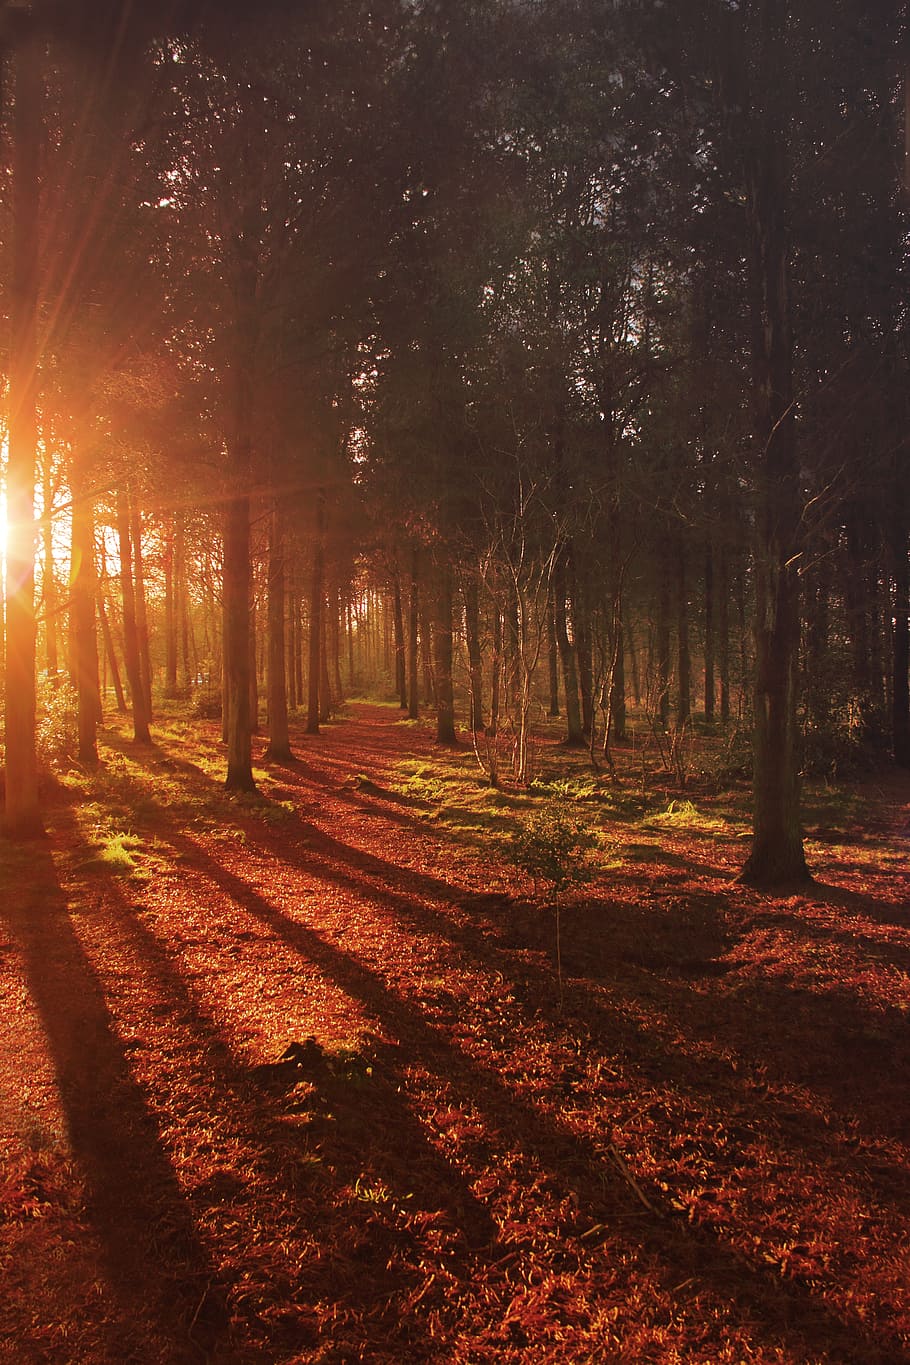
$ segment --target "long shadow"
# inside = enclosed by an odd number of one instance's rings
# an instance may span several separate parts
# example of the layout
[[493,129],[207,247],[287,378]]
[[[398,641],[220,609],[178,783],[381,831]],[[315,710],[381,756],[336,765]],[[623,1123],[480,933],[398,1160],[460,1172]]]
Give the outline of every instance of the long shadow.
[[[355,1195],[347,1233],[328,1216],[343,1187],[356,1188],[366,1174],[411,1203],[410,1209],[444,1220],[452,1264],[469,1261],[477,1247],[493,1243],[497,1231],[485,1206],[472,1194],[463,1177],[431,1147],[424,1131],[403,1100],[403,1079],[396,1071],[394,1055],[385,1052],[382,1068],[365,1078],[333,1075],[330,1065],[313,1072],[314,1093],[303,1098],[258,1078],[256,1071],[237,1063],[159,937],[139,920],[125,899],[112,894],[107,900],[118,930],[129,940],[158,985],[169,1010],[192,1033],[202,1051],[189,1098],[197,1111],[202,1103],[213,1133],[225,1122],[229,1132],[243,1140],[273,1192],[274,1221],[286,1220],[289,1207],[297,1219],[305,1202],[308,1235],[321,1239],[321,1254],[309,1265],[298,1267],[280,1324],[269,1333],[268,1350],[276,1350],[283,1341],[290,1351],[319,1344],[306,1320],[313,1302],[336,1300],[373,1318],[385,1312],[398,1319],[388,1329],[408,1339],[420,1326],[390,1305],[406,1297],[410,1282],[420,1276],[404,1252],[389,1259],[389,1238],[366,1217]],[[223,1205],[225,1189],[216,1182],[212,1189],[194,1192],[197,1218],[211,1200]],[[292,1223],[275,1232],[276,1242],[287,1246],[295,1231]],[[301,1142],[293,1141],[294,1123],[306,1119]],[[316,1176],[311,1158],[314,1143],[320,1154]],[[366,1203],[372,1214],[383,1208]]]
[[[137,1344],[168,1324],[166,1365],[207,1358],[216,1363],[273,1358],[282,1341],[291,1352],[319,1345],[319,1331],[306,1323],[316,1302],[343,1301],[345,1308],[391,1319],[387,1329],[407,1343],[421,1338],[419,1318],[399,1312],[410,1286],[421,1279],[419,1236],[409,1263],[407,1246],[390,1258],[390,1240],[408,1244],[408,1235],[382,1227],[381,1206],[353,1197],[348,1238],[324,1214],[345,1186],[356,1187],[365,1173],[443,1227],[451,1266],[471,1259],[475,1248],[493,1243],[497,1231],[485,1206],[473,1194],[458,1171],[437,1152],[405,1101],[392,1054],[368,1083],[353,1087],[327,1073],[319,1076],[305,1143],[288,1142],[288,1128],[308,1106],[262,1087],[248,1067],[238,1064],[162,941],[140,920],[117,880],[101,870],[83,880],[93,899],[92,942],[110,976],[115,1002],[126,964],[152,988],[170,1033],[163,1041],[167,1059],[155,1063],[156,1087],[168,1090],[167,1102],[206,1116],[206,1140],[226,1131],[258,1159],[275,1197],[263,1201],[280,1224],[275,1243],[287,1247],[293,1240],[304,1200],[308,1234],[322,1238],[322,1249],[311,1265],[296,1268],[286,1309],[257,1354],[255,1342],[238,1340],[238,1309],[230,1331],[222,1305],[230,1285],[215,1289],[218,1273],[200,1249],[193,1220],[231,1196],[230,1182],[194,1189],[190,1205],[179,1190],[145,1099],[133,1079],[101,981],[73,932],[63,894],[48,857],[33,897],[49,918],[36,920],[33,906],[8,919],[27,960],[30,985],[41,1012],[55,1059],[75,1157],[84,1169],[91,1199],[91,1220],[104,1246],[106,1267],[122,1307],[111,1358],[152,1360]],[[314,1138],[321,1149],[316,1189],[309,1149]],[[140,1046],[154,1048],[158,1037],[153,1023]],[[129,995],[116,1018],[129,1024]],[[243,1218],[243,1180],[235,1188]]]
[[[910,901],[905,901],[903,905],[895,901],[889,901],[864,893],[860,894],[834,884],[817,881],[806,898],[809,902],[829,905],[885,925],[910,928]],[[910,896],[910,880],[904,877],[908,890]]]
[[[196,846],[174,834],[174,845],[191,855],[202,872],[229,897],[365,1007],[381,1027],[401,1039],[430,1071],[461,1087],[468,1098],[480,1105],[502,1134],[521,1135],[526,1152],[557,1174],[591,1215],[609,1221],[627,1210],[628,1193],[619,1182],[609,1182],[603,1154],[541,1111],[521,1101],[497,1076],[450,1043],[420,1012],[392,993],[378,974],[329,943],[311,928],[288,918],[241,879],[205,855]],[[810,1351],[820,1331],[834,1353],[830,1359],[897,1365],[903,1357],[875,1342],[858,1323],[846,1323],[802,1286],[771,1281],[711,1235],[695,1228],[669,1235],[666,1221],[644,1214],[637,1246],[662,1267],[661,1277],[703,1280],[754,1321],[786,1319],[788,1335],[798,1337]]]
[[[468,959],[478,958],[478,917],[484,923],[487,952],[501,933],[501,925],[487,915],[476,915],[485,905],[485,897],[471,897],[438,877],[398,866],[365,851],[351,848],[309,821],[298,822],[305,842],[299,851],[306,871],[332,881],[359,895],[367,884],[402,922],[420,930],[428,925],[460,948]],[[791,1013],[791,1058],[801,1060],[790,1074],[802,1084],[811,1084],[814,1075],[845,1112],[854,1111],[868,1132],[875,1126],[904,1140],[905,1130],[894,1110],[884,1103],[877,1073],[867,1065],[858,1071],[843,1058],[817,1072],[825,1053],[823,1043],[830,1024],[830,1002],[806,992],[800,999],[800,1011]],[[860,1003],[843,996],[847,1036],[874,1035],[875,1016]],[[663,967],[681,965],[685,974],[700,963],[685,946],[685,936],[678,926],[664,950]],[[603,928],[602,960],[609,961],[618,907],[604,904],[600,918]],[[780,1007],[779,989],[763,981],[746,992],[771,1006]],[[563,946],[567,968],[571,972],[575,958],[572,915],[568,915]],[[291,851],[287,841],[268,834],[261,839],[274,855],[287,859]],[[640,936],[644,952],[660,952],[654,941],[655,917],[649,917]],[[718,931],[716,943],[700,960],[706,964],[729,946],[730,938]],[[426,899],[451,905],[462,918],[461,924],[432,910]],[[552,954],[552,934],[547,944],[544,927],[540,927],[538,944]],[[745,1053],[750,1052],[750,1029],[738,1030]],[[513,974],[513,961],[508,955],[502,965],[508,975]],[[534,986],[553,986],[543,977]],[[785,999],[793,1000],[792,990],[784,990]],[[873,1057],[875,1047],[868,1048],[867,1061]],[[582,916],[576,915],[573,923],[582,925]],[[702,975],[712,969],[703,965]],[[832,1052],[830,1035],[826,1046]]]
[[[427,879],[420,874],[401,874],[400,870],[370,855],[362,855],[312,827],[306,829],[307,843],[299,851],[304,869],[309,875],[339,881],[358,896],[372,895],[416,928],[423,921],[451,938],[470,940],[470,926],[457,926],[421,906],[415,908],[411,897],[391,894],[388,885],[379,891],[353,872],[340,872],[338,861],[352,866],[366,857],[369,874],[381,873],[381,881],[398,883],[412,878],[422,889],[424,895],[439,896],[464,908],[464,897],[436,878]],[[382,981],[367,969],[351,963],[350,959],[298,924],[285,921],[280,912],[259,897],[241,879],[233,877],[213,861],[208,860],[208,875],[230,895],[267,923],[269,927],[304,955],[314,960],[354,997],[368,1001],[371,991],[380,990],[387,998],[388,992]],[[396,1000],[392,1007],[391,1022],[412,1030],[417,1020],[424,1029],[428,1027],[420,1014]],[[286,859],[289,851],[285,837],[273,838],[270,830],[266,836],[259,835],[264,850]],[[873,1344],[863,1341],[863,1356],[847,1355],[847,1359],[875,1359]],[[316,840],[331,854],[333,861],[329,864],[320,856],[314,861]],[[196,845],[189,842],[184,850],[199,863],[205,861]],[[541,1140],[547,1144],[556,1136],[565,1136],[558,1126]],[[438,1049],[440,1042],[433,1029],[427,1037]],[[489,1098],[493,1103],[504,1098],[498,1089]],[[388,1000],[380,1011],[380,1017],[389,1018]],[[504,1091],[506,1103],[517,1104],[510,1091]],[[520,1121],[519,1115],[526,1114],[525,1106],[519,1106],[513,1121]],[[830,1315],[832,1325],[841,1323],[835,1315]],[[317,948],[330,956],[320,958]],[[464,1058],[458,1053],[459,1064],[464,1066]],[[809,1297],[813,1314],[817,1306]],[[722,1250],[718,1253],[722,1258],[730,1255]],[[474,1081],[471,1090],[476,1090],[479,1082]],[[470,951],[467,940],[463,945]],[[338,970],[331,971],[333,963]],[[349,977],[353,968],[354,978]]]
[[[489,915],[489,897],[465,893],[441,878],[406,868],[341,842],[319,826],[295,815],[283,823],[281,831],[257,827],[256,838],[264,850],[285,862],[294,857],[308,875],[327,879],[360,897],[368,887],[402,922],[421,933],[430,928],[463,951],[466,961],[478,960],[478,928],[482,926],[485,954],[496,945],[504,975],[513,977],[515,939],[504,932],[501,920]],[[865,1065],[857,1075],[854,1068],[835,1056],[833,1066],[825,1066],[817,1082],[847,1114],[855,1114],[860,1127],[870,1134],[894,1132],[902,1137],[896,1110],[883,1103],[877,1072]],[[812,1065],[832,1051],[826,1006],[806,993],[800,1000],[801,1008],[791,1020],[792,1057],[802,1058],[806,1064],[788,1069],[791,1080],[813,1085]],[[643,955],[636,965],[669,968],[677,961],[685,974],[698,974],[698,961],[684,945],[684,934],[676,933],[662,951],[655,937],[656,918],[646,915],[638,926]],[[678,993],[676,1007],[688,1028],[699,1027],[704,1036],[736,1036],[745,1055],[753,1054],[758,1064],[766,1060],[754,1050],[754,1032],[741,1008],[718,1022],[715,1029],[705,1034],[706,1020],[697,1017]],[[537,1001],[552,993],[552,978],[543,972],[531,973],[528,962],[523,963],[525,982],[515,981],[517,992]],[[603,945],[601,961],[609,965],[621,904],[602,905]],[[873,1026],[874,1019],[854,1003],[850,1018],[851,1033],[861,1035]],[[668,1060],[665,1042],[657,1039],[651,1053],[655,1074],[666,1077]],[[564,950],[568,971],[576,960],[571,915],[565,916]],[[552,939],[541,927],[528,935],[531,942],[552,956]],[[754,1007],[770,997],[771,989],[763,981],[748,989]],[[452,906],[459,920],[435,912],[425,901],[431,900]],[[615,990],[622,989],[616,974],[597,972]],[[701,959],[704,964],[727,946],[726,939]],[[603,1016],[603,1003],[592,1001],[590,1007]],[[794,911],[775,911],[792,923]],[[583,964],[585,972],[593,970],[590,953]],[[636,1051],[641,1058],[643,1039],[637,1034]],[[681,1072],[691,1065],[680,1057],[677,1071]],[[776,1069],[785,1068],[785,1058],[774,1058]],[[666,937],[666,917],[657,934]],[[196,767],[194,776],[211,783]],[[526,933],[534,916],[527,917]],[[687,903],[698,899],[688,894]],[[819,1021],[812,1025],[813,1011]]]
[[30,869],[30,898],[1,913],[22,954],[29,992],[38,1009],[54,1063],[73,1156],[86,1182],[89,1223],[98,1237],[105,1275],[117,1303],[117,1316],[110,1328],[112,1359],[152,1361],[149,1342],[162,1342],[168,1365],[216,1358],[226,1331],[226,1316],[213,1287],[213,1267],[199,1240],[188,1206],[164,1151],[155,1121],[131,1073],[129,1062],[105,998],[104,989],[75,932],[48,848],[39,846]]

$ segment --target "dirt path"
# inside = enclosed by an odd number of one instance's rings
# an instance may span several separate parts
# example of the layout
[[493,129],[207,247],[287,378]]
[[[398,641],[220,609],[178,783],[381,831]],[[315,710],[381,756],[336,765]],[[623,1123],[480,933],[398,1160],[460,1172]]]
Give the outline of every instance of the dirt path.
[[[298,763],[270,770],[263,800],[229,801],[189,736],[172,735],[147,753],[112,741],[103,775],[77,809],[60,800],[46,844],[7,856],[8,883],[0,926],[0,1140],[5,1172],[0,1214],[0,1361],[155,1363],[494,1361],[895,1362],[907,1358],[906,1248],[910,1199],[907,1006],[910,889],[900,855],[907,786],[882,795],[879,827],[838,832],[814,851],[835,886],[774,903],[731,886],[741,847],[734,832],[614,830],[626,856],[564,911],[565,1008],[555,983],[552,926],[482,834],[455,842],[426,802],[404,793],[396,765],[432,752],[427,734],[386,708],[358,707],[316,739],[297,738]],[[120,820],[139,844],[137,874],[115,876],[86,843],[96,807],[98,827]]]

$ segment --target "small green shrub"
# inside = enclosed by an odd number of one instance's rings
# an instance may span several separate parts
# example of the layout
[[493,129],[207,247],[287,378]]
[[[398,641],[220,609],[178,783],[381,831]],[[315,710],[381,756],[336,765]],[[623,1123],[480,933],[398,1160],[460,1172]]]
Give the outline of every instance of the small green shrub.
[[593,874],[589,860],[591,852],[597,846],[597,838],[572,811],[565,795],[556,795],[547,799],[540,809],[529,815],[512,837],[508,851],[511,861],[536,881],[546,883],[555,898],[571,885],[585,883]]
[[571,810],[565,795],[549,797],[539,810],[530,815],[512,837],[506,851],[512,862],[539,884],[548,885],[550,902],[555,914],[557,973],[561,1004],[563,999],[563,980],[561,954],[560,896],[570,886],[589,882],[594,874],[589,857],[597,844],[597,838]]
[[222,716],[222,695],[220,689],[206,688],[195,692],[189,714],[198,719],[220,720]]

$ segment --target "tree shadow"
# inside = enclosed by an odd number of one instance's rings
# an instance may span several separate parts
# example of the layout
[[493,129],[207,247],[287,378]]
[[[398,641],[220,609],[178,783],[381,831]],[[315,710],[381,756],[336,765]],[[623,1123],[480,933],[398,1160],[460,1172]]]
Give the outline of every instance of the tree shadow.
[[[353,998],[362,1001],[385,1027],[401,1036],[429,1069],[455,1079],[465,1095],[476,1098],[502,1131],[527,1134],[531,1152],[572,1187],[585,1207],[616,1213],[616,1204],[605,1204],[597,1152],[584,1140],[572,1138],[559,1123],[518,1098],[495,1074],[452,1047],[420,1011],[395,994],[387,980],[263,898],[247,883],[172,830],[172,842],[217,886],[299,954],[313,962]],[[432,930],[463,950],[466,962],[480,960],[487,969],[488,942],[478,954],[477,924],[496,932],[488,909],[442,879],[410,871],[342,843],[311,823],[293,820],[289,831],[255,830],[257,848],[308,879],[332,881],[360,899],[374,900],[416,932]],[[815,1324],[829,1336],[841,1360],[895,1360],[900,1357],[879,1348],[857,1323],[847,1323],[820,1303],[809,1287],[771,1284],[767,1276],[741,1259],[710,1232],[683,1229],[685,1249],[669,1244],[661,1225],[646,1218],[640,1247],[649,1247],[669,1265],[672,1274],[695,1270],[745,1311],[785,1306],[797,1332],[811,1333]],[[531,969],[517,985],[525,1005],[549,1014],[553,992],[544,972]],[[600,1003],[589,1011],[604,1049],[624,1045],[630,1032]],[[698,1058],[679,1055],[673,1074],[690,1086],[696,1103],[703,1088]],[[666,1079],[667,1040],[655,1036],[649,1053],[632,1050],[637,1065],[654,1060],[653,1075]],[[429,898],[454,907],[458,914],[451,918],[423,903]],[[512,971],[515,959],[502,951],[497,962]]]
[[47,846],[36,850],[29,871],[29,897],[18,897],[1,913],[22,957],[27,988],[40,1016],[55,1070],[67,1127],[68,1144],[86,1185],[88,1222],[98,1239],[105,1274],[118,1308],[110,1326],[112,1358],[152,1360],[159,1344],[168,1362],[198,1362],[216,1355],[227,1328],[225,1310],[214,1285],[214,1270],[201,1242],[143,1093],[133,1078],[125,1048],[105,999],[105,990],[78,937]]
[[[559,1120],[521,1099],[496,1073],[450,1042],[416,1007],[394,992],[378,973],[328,941],[314,929],[285,914],[246,882],[192,846],[196,866],[228,897],[365,1007],[380,1029],[401,1041],[410,1058],[460,1091],[466,1100],[480,1106],[494,1132],[511,1134],[521,1144],[526,1158],[549,1170],[570,1191],[587,1216],[615,1227],[628,1213],[631,1194],[621,1181],[611,1178],[603,1152],[586,1140],[576,1137]],[[810,1350],[820,1331],[831,1346],[832,1359],[882,1362],[898,1359],[874,1340],[859,1322],[848,1322],[829,1309],[807,1286],[773,1281],[725,1245],[715,1233],[674,1223],[675,1235],[669,1233],[666,1219],[644,1212],[639,1220],[639,1235],[629,1243],[632,1255],[658,1257],[669,1283],[696,1277],[752,1321],[786,1319],[788,1339]],[[358,893],[387,903],[390,898],[367,884]],[[307,876],[324,876],[327,870],[306,862]],[[357,877],[348,876],[348,885],[355,890]],[[176,848],[181,846],[180,835],[172,836]],[[768,1341],[774,1340],[774,1329],[769,1327]]]

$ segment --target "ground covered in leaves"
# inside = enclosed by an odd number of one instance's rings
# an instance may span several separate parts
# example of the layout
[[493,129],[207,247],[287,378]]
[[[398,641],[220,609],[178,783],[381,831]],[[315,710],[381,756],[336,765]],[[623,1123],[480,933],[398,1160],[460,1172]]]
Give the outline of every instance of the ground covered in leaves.
[[[47,793],[48,839],[22,848],[0,845],[0,1362],[108,1365],[279,1365],[286,1362],[671,1362],[891,1365],[910,1360],[910,902],[908,780],[885,774],[849,792],[819,788],[807,800],[808,854],[818,883],[798,896],[771,899],[734,883],[745,853],[746,795],[693,770],[685,792],[673,789],[644,752],[621,750],[613,784],[544,742],[535,755],[540,780],[527,794],[485,788],[468,747],[450,758],[434,750],[428,728],[399,722],[397,710],[356,705],[318,737],[295,736],[297,763],[260,769],[260,797],[224,795],[215,729],[174,721],[144,750],[107,728],[99,772],[70,771]],[[557,977],[553,912],[506,856],[512,834],[555,789],[598,839],[593,880],[564,894],[561,916],[562,995]]]

